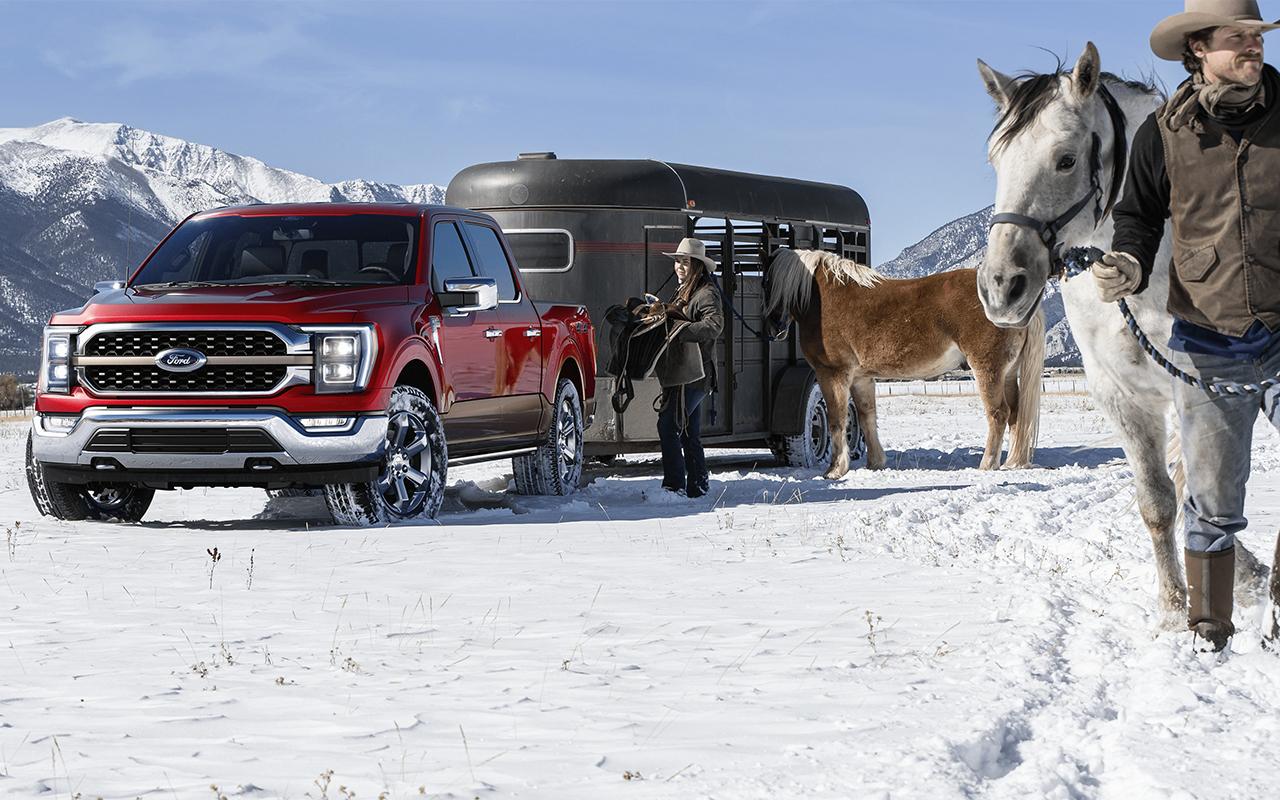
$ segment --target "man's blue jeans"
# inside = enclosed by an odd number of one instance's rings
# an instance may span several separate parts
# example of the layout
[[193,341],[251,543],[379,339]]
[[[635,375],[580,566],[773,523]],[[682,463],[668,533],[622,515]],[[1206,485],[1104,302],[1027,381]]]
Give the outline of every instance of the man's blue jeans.
[[[1233,548],[1236,534],[1246,528],[1247,520],[1244,515],[1245,490],[1250,471],[1252,437],[1259,410],[1280,430],[1280,386],[1263,395],[1218,396],[1175,379],[1174,398],[1179,420],[1188,491],[1184,511],[1187,549],[1200,552],[1216,552]],[[1247,383],[1259,383],[1280,373],[1280,347],[1274,347],[1259,359],[1243,360],[1174,351],[1170,353],[1170,361],[1182,370],[1207,382],[1218,379]]]
[[[666,389],[664,393],[664,404],[658,418],[658,430],[661,442],[663,473],[663,487],[672,490],[685,490],[691,495],[699,496],[707,491],[709,483],[704,452],[700,437],[701,421],[701,404],[707,392],[698,383]],[[683,391],[683,409],[679,398]]]

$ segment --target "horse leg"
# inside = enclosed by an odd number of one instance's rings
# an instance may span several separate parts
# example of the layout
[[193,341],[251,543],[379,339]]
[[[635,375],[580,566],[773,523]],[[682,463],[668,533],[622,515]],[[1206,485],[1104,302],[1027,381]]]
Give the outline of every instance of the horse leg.
[[999,465],[1004,434],[1010,418],[1003,376],[984,365],[972,365],[980,396],[983,402],[988,422],[988,433],[984,454],[979,466],[980,470],[993,470]]
[[1030,449],[1020,436],[1018,432],[1019,420],[1019,404],[1020,400],[1018,376],[1017,371],[1011,366],[1004,377],[1003,384],[1003,394],[1004,408],[1007,414],[1007,424],[1010,435],[1009,451],[1002,468],[1022,468],[1030,466],[1028,454]]
[[1176,542],[1175,525],[1178,514],[1177,494],[1168,470],[1166,450],[1168,435],[1164,416],[1150,408],[1132,401],[1119,401],[1112,410],[1111,419],[1120,433],[1128,462],[1133,471],[1139,512],[1151,536],[1158,580],[1158,600],[1161,617],[1160,626],[1168,630],[1185,630],[1187,622],[1187,592],[1181,566],[1181,554]]
[[878,436],[875,383],[873,378],[858,378],[853,381],[852,387],[853,401],[867,448],[867,468],[875,470],[884,469],[886,462],[886,456]]
[[839,479],[849,471],[849,456],[845,434],[847,421],[850,392],[850,376],[841,370],[825,369],[815,369],[826,405],[829,438],[831,443],[831,457],[830,466],[824,476],[828,479]]

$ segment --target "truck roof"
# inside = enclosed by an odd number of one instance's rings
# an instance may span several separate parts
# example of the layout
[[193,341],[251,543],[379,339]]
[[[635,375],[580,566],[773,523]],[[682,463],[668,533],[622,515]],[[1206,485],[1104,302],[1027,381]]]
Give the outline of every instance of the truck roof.
[[405,216],[418,216],[424,213],[432,215],[446,213],[484,216],[469,209],[448,206],[416,203],[376,202],[342,203],[310,202],[301,203],[251,204],[221,207],[198,213],[194,216],[202,218],[224,216],[338,216],[358,214],[381,214]]

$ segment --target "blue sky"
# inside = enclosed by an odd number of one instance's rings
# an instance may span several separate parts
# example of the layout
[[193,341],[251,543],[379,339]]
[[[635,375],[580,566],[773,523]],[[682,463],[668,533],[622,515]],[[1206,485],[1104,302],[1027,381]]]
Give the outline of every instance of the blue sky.
[[446,182],[467,164],[511,158],[519,151],[554,150],[563,157],[644,157],[840,183],[861,191],[872,211],[874,261],[880,264],[940,225],[991,203],[995,184],[984,154],[993,111],[973,65],[979,56],[1002,72],[1052,68],[1056,53],[1073,62],[1089,39],[1099,45],[1105,69],[1131,75],[1154,72],[1172,87],[1183,77],[1180,66],[1156,61],[1146,42],[1157,20],[1182,8],[1182,2],[1103,0],[935,0],[719,2],[677,1],[515,2],[235,2],[80,2],[0,0],[0,127],[30,126],[68,115],[87,121],[118,122],[203,143],[331,181],[357,177],[400,183]]

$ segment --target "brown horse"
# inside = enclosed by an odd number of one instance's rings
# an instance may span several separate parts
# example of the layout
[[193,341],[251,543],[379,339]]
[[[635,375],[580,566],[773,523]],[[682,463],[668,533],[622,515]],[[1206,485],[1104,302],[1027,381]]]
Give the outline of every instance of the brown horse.
[[871,268],[827,251],[779,250],[769,268],[767,310],[772,321],[788,312],[798,323],[800,348],[816,374],[826,403],[833,450],[827,478],[841,478],[848,470],[848,450],[845,437],[850,391],[868,447],[868,468],[883,469],[886,456],[877,435],[874,379],[929,379],[968,363],[974,374],[988,419],[988,435],[980,469],[998,467],[1006,425],[1013,430],[1006,468],[1030,466],[1037,435],[1045,341],[1043,312],[1033,307],[1024,328],[998,328],[987,319],[978,297],[975,270],[956,270],[909,280],[888,280]]

